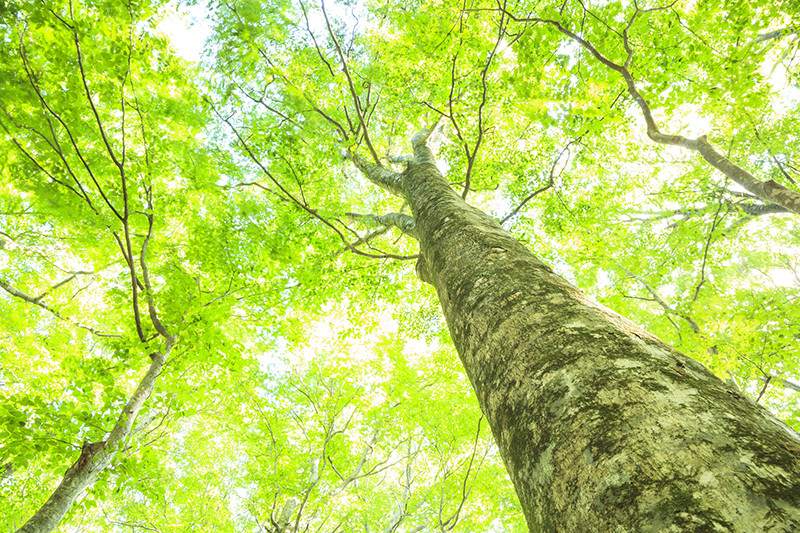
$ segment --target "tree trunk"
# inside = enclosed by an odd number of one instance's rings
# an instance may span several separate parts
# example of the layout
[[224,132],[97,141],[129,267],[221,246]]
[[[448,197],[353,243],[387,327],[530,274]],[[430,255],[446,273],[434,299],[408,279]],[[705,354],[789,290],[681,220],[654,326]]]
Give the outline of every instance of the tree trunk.
[[43,505],[16,533],[47,533],[56,528],[79,495],[94,483],[97,478],[109,465],[118,451],[124,446],[125,440],[134,429],[134,423],[145,402],[150,396],[166,360],[176,341],[176,337],[170,335],[166,340],[164,350],[155,352],[150,355],[152,361],[147,371],[123,409],[116,424],[105,440],[94,443],[84,443],[78,460],[68,468],[61,482]]
[[594,302],[555,273],[503,230],[495,220],[463,202],[434,167],[432,153],[423,145],[415,147],[415,157],[404,174],[404,195],[411,205],[421,250],[417,273],[435,287],[455,345],[480,402],[515,487],[531,532],[662,532],[669,531],[800,532],[800,441],[795,433],[754,402],[731,389],[703,367],[629,321]]

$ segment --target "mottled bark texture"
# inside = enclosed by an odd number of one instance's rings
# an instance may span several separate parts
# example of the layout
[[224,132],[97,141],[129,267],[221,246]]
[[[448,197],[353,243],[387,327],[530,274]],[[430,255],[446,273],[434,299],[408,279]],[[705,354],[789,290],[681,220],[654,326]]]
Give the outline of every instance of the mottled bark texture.
[[97,478],[109,465],[118,451],[124,446],[125,440],[131,433],[134,427],[134,423],[146,400],[150,397],[159,375],[176,340],[173,335],[166,338],[165,350],[152,353],[150,366],[122,411],[114,427],[104,440],[94,443],[84,442],[80,455],[76,462],[67,469],[62,480],[53,493],[37,512],[19,529],[16,533],[46,533],[55,529],[80,494],[94,483]]
[[623,318],[587,298],[505,232],[494,219],[466,204],[439,174],[426,147],[419,146],[403,177],[403,193],[412,208],[421,250],[419,277],[435,285],[453,340],[487,418],[521,502],[530,530],[536,532],[800,532],[800,442],[795,434],[758,405],[728,387],[705,368]]

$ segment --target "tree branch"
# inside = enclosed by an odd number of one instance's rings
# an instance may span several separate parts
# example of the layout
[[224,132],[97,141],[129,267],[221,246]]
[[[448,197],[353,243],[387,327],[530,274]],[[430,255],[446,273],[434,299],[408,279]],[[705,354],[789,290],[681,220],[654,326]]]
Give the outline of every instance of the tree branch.
[[[156,311],[153,295],[153,290],[150,282],[148,269],[146,261],[147,247],[153,234],[153,215],[148,213],[147,217],[149,225],[147,234],[141,248],[140,257],[140,264],[142,271],[142,277],[145,287],[145,294],[148,306],[148,312],[152,323],[157,332],[164,338],[169,338],[172,336],[160,320]],[[152,209],[152,203],[149,207]]]
[[329,34],[333,42],[338,54],[342,68],[347,80],[350,93],[353,101],[360,126],[363,130],[364,141],[372,156],[375,164],[380,167],[381,163],[377,153],[369,137],[367,125],[365,118],[365,112],[362,108],[361,101],[356,90],[347,62],[346,58],[336,37],[331,24],[325,7],[324,0],[321,0],[320,4]]
[[416,231],[415,221],[411,216],[400,213],[390,213],[383,215],[346,213],[347,216],[353,219],[362,221],[375,227],[395,227],[399,229],[405,234],[415,239],[418,239]]
[[465,142],[465,148],[467,157],[467,167],[465,175],[464,186],[461,196],[465,200],[471,186],[471,179],[475,161],[486,132],[483,122],[483,112],[488,98],[488,93],[487,78],[489,69],[496,54],[505,32],[505,16],[506,0],[504,0],[497,36],[493,47],[481,72],[481,101],[478,107],[478,121],[477,138],[474,146],[471,151]]
[[[679,146],[698,152],[703,159],[726,176],[763,200],[781,205],[795,214],[800,214],[800,194],[772,180],[762,181],[732,162],[717,151],[708,141],[706,134],[694,139],[678,135],[668,135],[661,132],[656,123],[649,104],[638,90],[633,77],[628,69],[633,53],[628,40],[627,29],[622,33],[623,42],[627,55],[623,64],[615,63],[603,55],[589,42],[563,26],[558,21],[533,17],[516,17],[498,4],[498,9],[504,12],[514,21],[540,23],[552,25],[560,32],[581,45],[605,66],[621,74],[626,83],[628,92],[640,108],[646,123],[648,137],[658,144]],[[629,22],[628,27],[639,12],[638,8]]]
[[[16,289],[4,280],[0,279],[0,285],[6,292],[15,297],[37,306],[49,312],[57,318],[74,326],[88,331],[97,337],[106,338],[123,338],[123,335],[117,334],[104,333],[82,323],[63,316],[56,310],[40,300],[47,294],[47,292],[38,297],[33,297],[23,292]],[[55,287],[67,282],[65,281]]]
[[[531,193],[522,200],[523,201],[499,222],[503,224],[514,216],[531,200],[538,195],[546,191],[554,186],[555,170],[560,160],[566,155],[569,157],[569,146],[578,142],[584,137],[581,136],[572,140],[568,143],[565,146],[554,160],[551,166],[548,177],[548,183],[544,186]],[[566,166],[568,159],[562,167],[560,174]]]
[[314,209],[309,206],[287,189],[283,185],[256,156],[248,142],[231,122],[229,117],[223,117],[216,108],[212,106],[213,112],[224,122],[228,125],[249,158],[261,171],[281,192],[287,198],[311,216],[316,219],[336,233],[344,243],[348,250],[355,254],[367,257],[379,259],[396,259],[407,260],[416,259],[417,256],[405,256],[394,254],[371,254],[360,250],[352,246],[341,230],[321,215]]
[[650,293],[653,298],[649,301],[654,301],[667,313],[678,317],[684,319],[695,334],[700,334],[700,329],[697,323],[689,316],[680,312],[666,302],[654,288],[647,283],[639,276],[633,273],[618,263],[614,264],[622,270],[632,279],[637,281]]
[[84,442],[79,459],[68,468],[61,482],[48,499],[26,523],[16,533],[39,533],[53,530],[69,510],[77,497],[87,488],[93,484],[96,479],[110,464],[119,450],[124,447],[125,441],[132,431],[137,416],[154,389],[158,377],[177,339],[173,336],[166,338],[164,349],[151,354],[151,363],[147,371],[121,412],[114,427],[107,435],[105,439],[94,443]]
[[405,199],[405,190],[403,182],[403,175],[390,170],[382,166],[375,165],[362,158],[357,154],[343,151],[342,155],[353,163],[363,174],[369,181],[395,195]]

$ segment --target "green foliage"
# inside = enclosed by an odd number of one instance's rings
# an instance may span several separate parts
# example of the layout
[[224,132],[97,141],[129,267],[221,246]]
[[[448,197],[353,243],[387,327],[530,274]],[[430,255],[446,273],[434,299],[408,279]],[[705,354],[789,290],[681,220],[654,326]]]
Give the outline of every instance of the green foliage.
[[[407,152],[409,135],[439,119],[438,156],[452,183],[570,281],[730,380],[797,429],[800,418],[797,393],[789,387],[798,378],[800,235],[794,218],[741,191],[696,156],[650,144],[640,112],[620,76],[552,23],[578,34],[609,60],[622,65],[631,49],[630,71],[662,131],[694,138],[704,133],[728,158],[756,175],[797,189],[797,9],[791,2],[678,2],[667,8],[623,2],[524,3],[507,7],[514,20],[495,4],[410,1],[316,4],[275,0],[205,4],[203,14],[213,29],[202,66],[183,61],[158,23],[173,8],[160,2],[7,0],[0,5],[0,201],[0,281],[29,298],[0,289],[0,474],[0,527],[13,531],[32,515],[79,456],[81,445],[105,438],[163,341],[149,312],[140,260],[148,266],[154,314],[178,340],[139,419],[144,420],[94,486],[81,496],[64,522],[86,530],[237,531],[311,529],[322,531],[524,531],[524,524],[508,478],[451,343],[433,291],[413,276],[416,243],[393,229],[367,227],[345,213],[409,212],[401,200],[377,190],[340,156],[343,148],[401,172],[388,158]],[[131,262],[142,287],[131,284]]]

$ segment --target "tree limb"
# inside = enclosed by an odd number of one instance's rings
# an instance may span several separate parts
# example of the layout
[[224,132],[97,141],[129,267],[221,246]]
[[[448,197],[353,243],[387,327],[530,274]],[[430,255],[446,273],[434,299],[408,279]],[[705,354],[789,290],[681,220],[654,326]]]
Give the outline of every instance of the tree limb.
[[4,280],[0,279],[0,285],[6,292],[15,297],[46,310],[57,318],[74,326],[88,331],[97,337],[106,338],[123,338],[123,335],[117,334],[104,333],[82,323],[63,316],[59,312],[42,301],[41,300],[47,293],[37,297],[33,297],[23,292],[16,289]]
[[360,220],[377,227],[395,227],[399,229],[405,234],[417,240],[415,221],[411,216],[400,213],[390,213],[383,215],[348,213],[346,215],[351,218],[356,220]]
[[637,9],[622,34],[623,42],[627,54],[623,64],[613,62],[602,54],[588,41],[566,28],[557,21],[535,17],[516,17],[498,4],[498,9],[504,12],[513,20],[519,22],[532,22],[552,25],[560,32],[581,45],[605,66],[619,73],[626,82],[628,92],[640,108],[646,123],[648,137],[658,144],[679,146],[698,152],[703,159],[726,176],[763,200],[777,204],[796,214],[800,214],[800,193],[786,187],[773,180],[762,181],[732,162],[716,150],[708,141],[706,134],[694,139],[678,135],[668,135],[661,132],[656,123],[649,104],[637,89],[634,79],[628,68],[633,54],[626,31],[638,13],[643,12]]
[[107,435],[105,439],[94,443],[84,442],[79,459],[68,468],[61,482],[49,498],[25,524],[16,533],[38,533],[52,531],[71,507],[77,497],[87,488],[94,483],[96,479],[110,464],[119,450],[124,447],[125,441],[132,431],[137,416],[154,389],[158,377],[177,339],[173,336],[166,338],[164,349],[151,354],[151,363],[147,371],[121,412],[114,427]]
[[363,130],[364,141],[372,156],[375,164],[380,167],[381,165],[378,155],[369,137],[367,125],[365,117],[365,112],[362,108],[362,104],[355,87],[346,59],[339,42],[335,35],[326,10],[324,0],[320,4],[320,5],[329,34],[333,42],[340,60],[343,72],[347,80],[349,89],[360,126]]
[[368,180],[395,195],[405,199],[405,189],[403,183],[403,175],[380,166],[371,163],[362,158],[357,154],[343,151],[343,156],[354,164],[363,174]]
[[639,282],[653,298],[651,301],[655,301],[665,312],[683,319],[687,322],[692,331],[696,334],[700,334],[700,329],[698,325],[690,316],[680,312],[666,302],[654,288],[647,283],[639,276],[630,271],[616,262],[615,265],[626,273],[628,277]]

